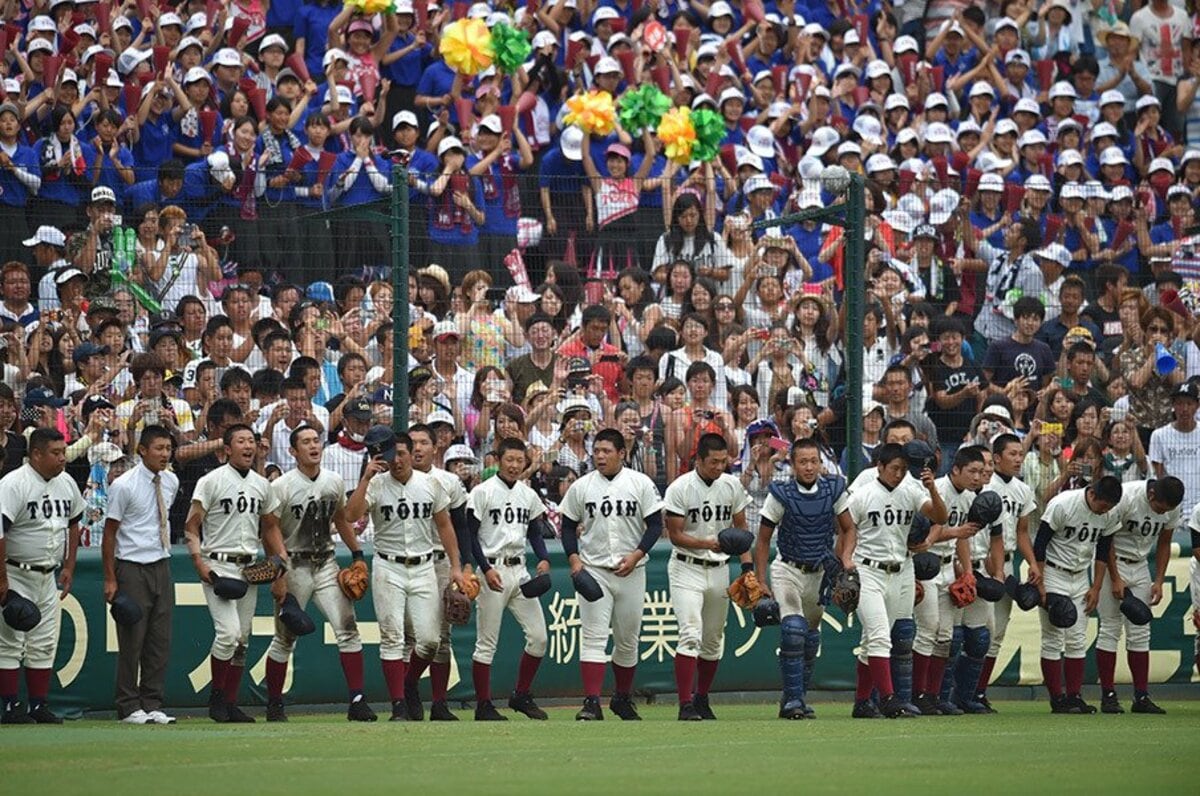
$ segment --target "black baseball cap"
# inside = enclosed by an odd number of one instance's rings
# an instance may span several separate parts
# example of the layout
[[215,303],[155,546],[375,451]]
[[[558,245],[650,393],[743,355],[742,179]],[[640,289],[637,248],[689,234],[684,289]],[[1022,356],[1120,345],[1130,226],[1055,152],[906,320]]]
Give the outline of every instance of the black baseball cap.
[[45,406],[54,407],[60,407],[65,406],[68,402],[66,399],[58,397],[49,387],[36,387],[26,391],[24,398],[24,406],[29,407]]

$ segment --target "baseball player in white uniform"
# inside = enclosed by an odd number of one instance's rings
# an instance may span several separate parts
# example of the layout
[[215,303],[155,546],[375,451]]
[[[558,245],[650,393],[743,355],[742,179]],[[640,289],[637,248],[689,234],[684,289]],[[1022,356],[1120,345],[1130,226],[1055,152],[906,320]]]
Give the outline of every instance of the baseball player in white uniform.
[[[289,594],[294,595],[302,610],[312,598],[331,627],[338,646],[340,661],[349,691],[348,721],[373,721],[377,718],[365,699],[363,686],[364,674],[362,646],[352,601],[343,593],[337,582],[339,567],[335,556],[331,525],[356,560],[363,558],[354,530],[345,517],[346,490],[342,476],[322,467],[323,435],[314,427],[302,426],[290,432],[289,447],[297,466],[271,484],[276,497],[275,516],[279,523],[291,566],[286,576]],[[266,679],[268,698],[266,721],[287,721],[283,699],[288,663],[297,639],[277,617],[274,637],[267,652]]]
[[[1148,689],[1150,626],[1131,623],[1121,612],[1121,600],[1127,588],[1138,599],[1151,606],[1161,603],[1165,572],[1171,556],[1171,536],[1180,524],[1185,485],[1178,478],[1168,476],[1157,480],[1128,482],[1123,484],[1121,501],[1116,511],[1121,515],[1121,526],[1113,536],[1110,558],[1119,576],[1118,580],[1110,577],[1112,566],[1105,572],[1109,580],[1101,590],[1098,608],[1100,622],[1096,645],[1096,657],[1102,692],[1101,711],[1107,713],[1122,713],[1115,690],[1115,673],[1117,647],[1124,629],[1127,660],[1134,684],[1134,701],[1130,710],[1135,713],[1161,714],[1166,712],[1150,700]],[[1147,560],[1152,551],[1155,555],[1153,579],[1148,569]]]
[[[857,614],[862,626],[862,639],[857,668],[856,702],[852,715],[857,718],[910,717],[914,715],[894,692],[890,662],[892,626],[898,619],[912,619],[913,604],[905,589],[911,582],[911,564],[906,568],[908,538],[914,516],[920,511],[934,523],[945,524],[949,514],[938,490],[931,469],[922,469],[920,482],[906,477],[908,464],[902,446],[886,443],[877,451],[877,479],[854,490],[845,508],[852,520],[842,535],[841,554],[842,566],[848,570],[858,569],[861,585]],[[877,709],[870,699],[873,687],[882,701]]]
[[913,647],[914,665],[914,701],[922,715],[961,714],[961,710],[950,704],[938,705],[938,699],[950,651],[954,628],[962,623],[964,610],[953,603],[949,589],[960,572],[971,571],[970,551],[962,543],[964,534],[974,535],[979,526],[967,523],[967,514],[977,491],[983,482],[985,465],[981,449],[974,445],[957,450],[949,473],[935,480],[935,486],[949,514],[947,523],[932,525],[926,542],[930,544],[927,552],[939,557],[941,566],[936,577],[923,583],[923,600],[913,608],[916,630]]
[[[0,534],[0,556],[5,562],[0,574],[0,603],[12,592],[32,601],[40,612],[40,623],[23,633],[0,621],[0,695],[4,708],[1,720],[4,724],[60,724],[63,720],[48,709],[47,702],[59,631],[60,601],[70,592],[80,537],[79,521],[85,506],[75,481],[64,472],[66,444],[61,433],[54,429],[38,428],[29,437],[29,461],[0,480],[0,515],[3,519]],[[29,701],[28,711],[18,702],[20,670],[23,665]]]
[[485,578],[486,586],[478,596],[476,613],[477,635],[473,656],[472,675],[477,701],[475,716],[476,721],[508,720],[495,707],[491,699],[490,671],[497,645],[504,609],[509,610],[523,630],[526,642],[519,664],[517,682],[507,706],[533,719],[544,720],[548,717],[536,704],[531,693],[532,682],[546,651],[548,640],[546,625],[540,602],[521,593],[520,585],[529,578],[524,559],[527,539],[538,561],[536,571],[539,576],[549,573],[550,564],[543,536],[545,506],[532,488],[518,479],[528,466],[529,459],[525,443],[510,437],[500,442],[499,449],[499,472],[473,489],[468,496],[467,519],[473,547],[473,558]]
[[[738,478],[727,473],[729,454],[725,438],[718,434],[705,434],[699,439],[693,470],[669,484],[664,499],[665,523],[673,548],[668,565],[668,579],[673,607],[679,626],[679,638],[674,661],[674,670],[679,700],[679,721],[714,720],[708,695],[723,652],[724,631],[728,610],[729,556],[720,551],[717,534],[728,526],[746,530],[745,510],[751,499]],[[753,571],[752,555],[748,551],[740,557],[742,572]]]
[[[1026,581],[1037,584],[1041,577],[1041,568],[1034,556],[1028,517],[1037,510],[1036,499],[1032,489],[1019,478],[1025,452],[1020,439],[1013,434],[1001,434],[992,441],[994,474],[985,488],[995,492],[1001,497],[1003,512],[998,523],[1000,534],[996,536],[996,525],[988,532],[993,546],[999,541],[1004,579],[1013,574],[1012,561],[1018,551],[1026,564]],[[1005,595],[992,606],[993,622],[989,647],[976,689],[975,701],[994,713],[986,695],[987,686],[990,682],[1012,609],[1013,601],[1006,589]],[[972,544],[977,546],[979,538],[973,537]]]
[[[1121,515],[1114,510],[1121,501],[1123,484],[1115,477],[1106,476],[1085,488],[1063,492],[1051,500],[1044,511],[1034,545],[1036,559],[1045,565],[1039,587],[1043,597],[1041,616],[1041,668],[1054,713],[1094,713],[1096,708],[1084,702],[1081,695],[1086,647],[1087,615],[1097,607],[1108,567],[1112,535],[1121,527]],[[1074,624],[1066,628],[1055,627],[1050,618],[1048,597],[1068,598],[1074,605],[1076,616]],[[1114,580],[1120,577],[1112,566]],[[1093,573],[1089,587],[1089,572]]]
[[[419,424],[410,427],[408,433],[412,441],[413,466],[415,470],[431,475],[440,482],[448,498],[448,510],[455,533],[464,576],[471,576],[470,555],[470,540],[467,532],[466,513],[467,494],[462,482],[456,475],[434,465],[437,452],[433,432],[427,425]],[[439,601],[440,637],[437,651],[428,666],[432,696],[430,711],[430,721],[455,721],[459,719],[448,709],[447,698],[451,665],[451,627]],[[418,687],[421,672],[415,667],[410,667],[406,673],[405,700],[410,721],[423,721],[424,713]],[[450,582],[450,569],[449,560],[439,540],[434,541],[434,567],[440,595]],[[405,651],[411,652],[414,641],[411,624],[405,624]]]
[[[246,424],[236,423],[226,429],[223,439],[227,463],[198,479],[186,523],[186,541],[202,585],[215,629],[210,658],[212,688],[209,703],[209,717],[219,723],[254,723],[236,704],[257,600],[257,586],[249,585],[241,597],[220,596],[216,587],[220,584],[222,593],[227,585],[246,584],[241,570],[254,561],[259,548],[260,534],[264,552],[286,566],[286,553],[277,519],[276,497],[266,479],[252,469],[257,449],[256,433]],[[277,604],[287,595],[287,579],[279,576],[270,587]]]
[[1200,672],[1200,504],[1198,504],[1188,521],[1188,528],[1191,538],[1192,558],[1190,562],[1190,593],[1192,605],[1192,623],[1197,632],[1194,653],[1194,665],[1198,675]]
[[439,540],[450,560],[450,580],[462,588],[464,584],[455,537],[447,509],[448,498],[438,479],[413,469],[411,437],[403,433],[390,436],[380,447],[381,454],[369,460],[358,486],[346,505],[347,521],[354,523],[369,511],[375,532],[375,556],[371,586],[377,620],[379,624],[381,664],[392,705],[391,721],[408,721],[408,712],[403,698],[406,669],[404,654],[405,623],[410,621],[415,639],[410,665],[422,672],[438,649],[441,594],[433,564],[435,540]]
[[593,444],[594,469],[571,485],[561,503],[563,548],[573,575],[585,567],[598,583],[604,595],[593,603],[580,598],[581,642],[580,664],[585,696],[583,707],[576,716],[577,720],[601,720],[603,716],[599,700],[605,673],[609,632],[613,638],[612,666],[616,686],[609,708],[623,720],[641,720],[630,698],[638,659],[638,645],[644,601],[647,557],[662,533],[661,498],[651,478],[622,464],[626,445],[623,435],[615,429],[600,430]]

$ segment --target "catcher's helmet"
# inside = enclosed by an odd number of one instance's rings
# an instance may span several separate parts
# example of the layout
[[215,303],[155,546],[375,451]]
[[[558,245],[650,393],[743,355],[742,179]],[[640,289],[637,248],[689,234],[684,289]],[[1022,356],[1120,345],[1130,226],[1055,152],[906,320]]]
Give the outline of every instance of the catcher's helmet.
[[294,635],[299,636],[307,635],[315,631],[315,624],[309,615],[301,608],[295,595],[289,593],[281,603],[279,611],[279,618],[282,624]]

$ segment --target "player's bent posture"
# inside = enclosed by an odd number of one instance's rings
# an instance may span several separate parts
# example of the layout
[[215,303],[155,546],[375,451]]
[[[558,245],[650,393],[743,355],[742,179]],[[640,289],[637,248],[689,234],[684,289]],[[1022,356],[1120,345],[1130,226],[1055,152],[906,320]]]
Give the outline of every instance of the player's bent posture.
[[[78,523],[84,508],[83,499],[73,479],[64,472],[66,444],[60,431],[38,427],[29,437],[29,461],[0,480],[0,514],[2,521],[0,556],[5,562],[0,574],[0,603],[6,600],[11,590],[37,605],[41,621],[29,631],[19,631],[0,620],[0,698],[3,702],[2,724],[60,724],[63,720],[49,710],[47,702],[59,631],[59,603],[71,590],[80,535]],[[20,669],[23,665],[29,702],[28,711],[18,702]]]
[[[467,494],[459,477],[434,465],[438,454],[432,429],[423,424],[410,426],[408,433],[412,441],[413,466],[415,470],[431,475],[441,483],[448,497],[448,510],[455,533],[464,578],[470,576],[471,546],[466,519]],[[443,602],[438,602],[440,637],[438,648],[428,666],[432,695],[430,721],[457,721],[458,717],[449,710],[447,699],[451,666],[451,627],[445,616]],[[405,699],[409,721],[422,721],[425,715],[418,688],[421,675],[420,667],[411,666],[407,670],[405,684]],[[434,552],[434,565],[439,595],[450,584],[450,565],[448,557],[439,540],[435,539]],[[411,624],[407,622],[405,630],[405,651],[411,652],[414,641]]]
[[849,522],[844,510],[846,481],[840,476],[822,476],[820,449],[813,439],[798,440],[792,447],[790,455],[794,478],[789,481],[772,483],[762,509],[754,555],[756,576],[761,583],[766,584],[767,564],[772,536],[778,534],[776,559],[770,565],[770,591],[780,605],[781,629],[779,660],[783,686],[779,715],[783,719],[803,719],[816,716],[805,700],[820,647],[822,617],[821,586],[827,566],[833,558],[834,528]]
[[[197,483],[186,523],[186,542],[202,584],[215,632],[210,654],[211,684],[208,716],[218,723],[251,723],[255,721],[237,706],[238,690],[245,664],[245,657],[257,600],[257,585],[248,585],[243,596],[231,598],[218,594],[214,587],[217,581],[246,583],[241,569],[255,560],[260,538],[267,556],[277,557],[286,568],[286,555],[276,514],[276,498],[267,480],[252,469],[257,447],[256,435],[249,426],[237,422],[226,429],[223,440],[227,463],[201,477]],[[279,576],[270,587],[277,605],[287,594],[287,579]]]
[[510,438],[501,441],[499,448],[499,472],[473,489],[468,496],[467,519],[473,546],[473,558],[484,576],[487,587],[480,592],[476,614],[477,636],[473,657],[472,675],[477,701],[475,716],[476,721],[508,720],[495,707],[491,700],[491,666],[496,649],[504,610],[511,612],[525,634],[525,646],[519,662],[517,681],[507,706],[533,719],[544,720],[548,717],[535,702],[531,691],[534,678],[546,651],[548,640],[546,624],[539,599],[522,595],[520,585],[529,578],[524,558],[527,539],[538,561],[536,571],[539,576],[549,573],[550,564],[543,536],[545,506],[534,490],[518,478],[530,466],[525,442]]
[[[729,461],[728,445],[720,434],[704,434],[698,443],[694,469],[670,484],[664,498],[665,522],[673,550],[668,565],[668,579],[673,607],[679,626],[679,639],[673,664],[680,706],[678,718],[682,721],[715,719],[709,703],[709,694],[722,653],[729,598],[728,556],[720,551],[717,534],[727,526],[746,530],[745,509],[750,499],[739,479],[726,473]],[[743,572],[752,571],[751,555],[748,551],[740,557]]]
[[[1085,488],[1066,491],[1051,500],[1043,515],[1034,545],[1035,556],[1044,566],[1040,589],[1043,597],[1041,611],[1041,666],[1053,713],[1067,714],[1096,713],[1096,708],[1084,702],[1081,695],[1086,647],[1087,615],[1096,608],[1105,579],[1105,570],[1109,568],[1115,581],[1120,577],[1108,562],[1113,533],[1120,527],[1121,515],[1114,510],[1122,499],[1122,483],[1114,477],[1106,476]],[[1075,605],[1075,623],[1062,629],[1052,622],[1047,603],[1047,594],[1065,597]],[[1090,588],[1088,581],[1089,570],[1093,572]]]
[[[1113,579],[1106,573],[1108,581],[1100,593],[1098,609],[1100,622],[1096,645],[1096,659],[1102,691],[1101,710],[1106,713],[1123,713],[1114,687],[1117,645],[1124,629],[1128,663],[1134,684],[1134,701],[1130,710],[1136,713],[1162,714],[1166,712],[1150,700],[1148,689],[1150,626],[1131,623],[1121,612],[1121,602],[1126,588],[1139,600],[1151,606],[1161,602],[1164,577],[1171,554],[1171,535],[1180,524],[1184,485],[1178,478],[1170,476],[1155,480],[1123,483],[1121,502],[1116,511],[1121,517],[1121,526],[1112,537],[1110,557],[1120,578]],[[1147,561],[1151,551],[1155,551],[1155,575],[1150,577]]]
[[[362,646],[352,602],[342,591],[337,582],[339,569],[334,553],[333,526],[356,560],[363,558],[354,530],[345,517],[346,492],[343,477],[321,466],[323,451],[322,434],[312,427],[303,425],[293,430],[289,437],[290,450],[297,466],[273,482],[271,487],[276,499],[275,516],[280,526],[291,567],[286,576],[288,592],[294,596],[302,610],[312,598],[332,629],[349,693],[348,721],[374,721],[377,717],[366,701],[363,688],[364,674]],[[277,617],[275,624],[275,633],[267,653],[266,678],[268,697],[266,716],[268,721],[286,721],[283,694],[289,660],[297,639]]]
[[[949,656],[954,629],[963,623],[964,609],[955,605],[949,591],[958,574],[972,569],[969,551],[958,547],[958,543],[964,535],[974,535],[980,528],[967,522],[967,515],[976,492],[983,482],[985,466],[982,448],[967,445],[955,453],[950,472],[934,482],[949,514],[946,524],[933,524],[925,541],[930,544],[928,551],[939,558],[941,567],[936,577],[924,583],[924,598],[914,608],[916,634],[913,645],[914,702],[922,715],[962,715],[963,707],[949,702],[938,702]],[[985,639],[977,657],[981,660],[988,644]]]
[[[999,525],[1003,580],[1010,574],[1018,577],[1020,572],[1014,572],[1012,562],[1015,553],[1019,552],[1027,567],[1027,582],[1035,584],[1041,580],[1041,568],[1034,556],[1032,540],[1029,530],[1029,516],[1036,511],[1037,505],[1033,490],[1019,478],[1025,452],[1020,439],[1013,434],[1003,434],[996,437],[992,444],[994,473],[986,488],[1000,495],[1003,507]],[[986,693],[1006,631],[1013,604],[1012,598],[1006,590],[1005,595],[992,606],[993,622],[989,647],[977,684],[975,700],[989,711],[995,712],[987,698]],[[992,535],[993,549],[997,538]]]
[[117,718],[129,724],[171,724],[176,720],[163,712],[164,686],[170,655],[174,586],[171,575],[169,511],[179,489],[179,478],[169,470],[175,443],[167,428],[150,424],[143,429],[136,444],[141,464],[117,478],[108,488],[109,501],[102,546],[105,600],[111,604],[118,594],[141,608],[141,618],[131,625],[116,623],[118,650],[116,685]]
[[380,655],[382,668],[392,706],[390,721],[407,721],[408,713],[404,698],[406,664],[403,657],[406,620],[411,623],[415,640],[410,665],[423,669],[438,649],[441,596],[433,563],[435,539],[439,539],[450,560],[450,579],[462,589],[464,585],[455,537],[447,510],[448,498],[440,483],[430,475],[413,470],[412,439],[406,434],[392,434],[389,429],[378,430],[380,454],[368,461],[358,485],[346,505],[346,520],[352,524],[369,512],[375,531],[375,553],[371,589],[380,632]]
[[613,639],[612,665],[616,688],[609,707],[621,720],[641,720],[630,697],[638,658],[638,647],[646,584],[645,564],[650,551],[662,532],[661,501],[653,481],[646,475],[622,465],[626,445],[623,435],[613,428],[598,432],[593,449],[595,468],[570,486],[560,506],[562,514],[562,543],[573,575],[586,568],[599,585],[603,595],[593,603],[580,598],[581,642],[580,664],[585,696],[583,707],[576,715],[576,720],[602,720],[600,698],[605,673],[607,644],[610,628]]
[[[862,626],[861,650],[857,666],[856,701],[852,715],[857,718],[901,718],[915,715],[895,694],[890,670],[891,636],[893,624],[899,619],[912,619],[913,603],[906,595],[906,577],[911,584],[911,566],[906,569],[908,536],[914,517],[918,511],[935,523],[947,523],[948,514],[930,469],[923,469],[919,483],[914,479],[907,479],[907,462],[901,446],[889,443],[880,446],[877,458],[877,478],[852,492],[844,512],[851,520],[842,536],[840,553],[843,567],[848,570],[857,569],[862,580],[857,613]],[[870,699],[873,686],[882,701],[877,709]]]

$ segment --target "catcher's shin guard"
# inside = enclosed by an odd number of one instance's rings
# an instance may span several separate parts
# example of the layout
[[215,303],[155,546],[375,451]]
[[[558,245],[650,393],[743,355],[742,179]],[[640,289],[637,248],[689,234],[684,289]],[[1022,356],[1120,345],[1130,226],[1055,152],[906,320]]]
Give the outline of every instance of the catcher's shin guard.
[[949,653],[939,694],[939,701],[948,702],[952,700],[954,689],[956,668],[963,645],[964,631],[964,626],[956,626],[953,630]]
[[806,695],[811,688],[814,668],[820,650],[821,638],[821,632],[819,627],[815,629],[809,628],[805,635],[804,660],[804,688]]
[[904,705],[912,702],[913,675],[913,643],[917,632],[914,619],[899,619],[892,625],[891,640],[891,677],[894,690]]
[[806,694],[805,673],[805,643],[808,630],[808,623],[802,616],[794,614],[783,617],[781,624],[781,632],[779,661],[783,690],[783,705],[785,709],[795,703],[802,705]]
[[986,707],[975,700],[975,692],[990,643],[990,631],[986,626],[976,628],[964,628],[962,648],[955,670],[956,703],[967,712],[986,712]]

